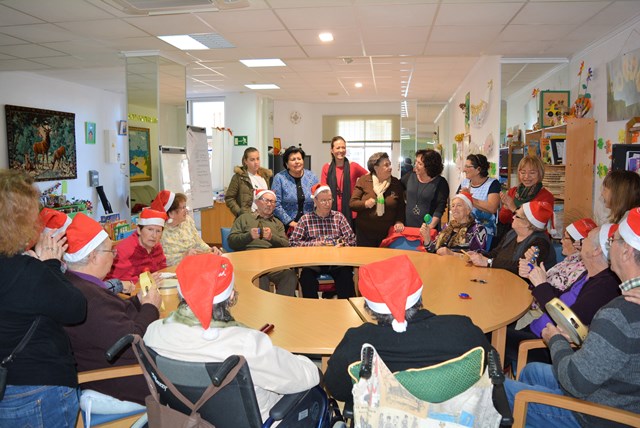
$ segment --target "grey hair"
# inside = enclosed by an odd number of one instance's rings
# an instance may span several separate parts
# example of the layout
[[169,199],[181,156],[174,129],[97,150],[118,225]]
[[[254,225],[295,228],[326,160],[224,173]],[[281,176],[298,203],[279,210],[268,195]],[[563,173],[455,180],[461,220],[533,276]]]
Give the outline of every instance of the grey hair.
[[[392,314],[383,314],[376,312],[368,306],[365,300],[364,310],[380,325],[391,325],[394,318]],[[418,301],[412,306],[405,311],[405,319],[407,322],[411,320],[423,306],[422,303],[422,298],[420,297]]]
[[[234,289],[233,296],[229,298],[222,302],[217,303],[213,305],[212,316],[212,320],[216,321],[227,322],[235,321],[234,317],[230,314],[230,308],[234,306],[237,302],[239,292]],[[179,296],[179,307],[184,306],[188,306],[188,304],[180,294]]]
[[72,270],[76,270],[76,271],[80,268],[88,265],[90,258],[93,253],[97,251],[102,250],[106,247],[107,239],[105,238],[100,244],[85,257],[75,262],[66,262],[69,269]]

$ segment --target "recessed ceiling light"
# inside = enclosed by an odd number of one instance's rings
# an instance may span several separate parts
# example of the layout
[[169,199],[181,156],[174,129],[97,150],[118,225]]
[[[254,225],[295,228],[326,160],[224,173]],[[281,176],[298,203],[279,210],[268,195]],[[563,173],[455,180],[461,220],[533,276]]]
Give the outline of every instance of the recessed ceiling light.
[[354,86],[357,88],[360,88],[364,85],[360,82],[356,82]]
[[334,40],[332,33],[326,32],[324,33],[320,33],[318,37],[323,42],[330,42]]
[[248,67],[272,67],[287,66],[282,60],[275,58],[277,59],[249,59],[241,60],[239,61]]
[[244,86],[250,89],[256,90],[275,89],[280,89],[280,87],[274,84],[248,84]]
[[188,35],[174,35],[170,36],[158,36],[158,38],[166,42],[179,49],[184,50],[208,50],[209,48],[203,44]]

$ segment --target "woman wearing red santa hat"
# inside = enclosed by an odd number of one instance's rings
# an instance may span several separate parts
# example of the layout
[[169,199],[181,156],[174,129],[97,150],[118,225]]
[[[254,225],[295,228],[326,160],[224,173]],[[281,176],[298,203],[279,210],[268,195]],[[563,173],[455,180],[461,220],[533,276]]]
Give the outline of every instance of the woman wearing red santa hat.
[[167,213],[168,219],[165,223],[165,227],[161,238],[161,242],[166,259],[167,265],[172,266],[177,265],[185,256],[211,252],[217,254],[221,254],[220,250],[205,243],[197,229],[194,220],[188,215],[187,202],[187,196],[181,193],[175,193],[168,190],[162,190],[151,203],[151,208],[155,210]]
[[498,245],[485,256],[478,252],[469,252],[470,261],[476,266],[507,269],[517,275],[519,270],[519,260],[531,246],[537,247],[538,252],[536,262],[544,262],[545,267],[553,267],[556,263],[555,252],[552,247],[550,239],[546,231],[546,225],[551,220],[553,213],[552,206],[545,202],[532,201],[523,204],[515,212],[512,222],[512,229],[505,236]]
[[141,273],[145,271],[151,272],[157,283],[163,281],[158,271],[167,267],[166,258],[160,241],[167,218],[165,212],[147,208],[141,212],[138,222],[138,230],[118,244],[117,248],[118,252],[113,264],[111,272],[107,275],[107,279],[116,278],[136,283]]
[[473,324],[468,317],[457,315],[436,315],[423,308],[422,303],[423,283],[414,265],[406,255],[402,255],[361,266],[359,272],[359,289],[365,300],[365,309],[378,323],[365,323],[360,326],[348,330],[330,358],[324,378],[325,387],[337,401],[352,402],[352,384],[348,371],[348,366],[361,359],[361,349],[364,342],[373,345],[384,362],[392,372],[431,366],[457,357],[478,346],[482,346],[487,353],[491,348],[482,330]]
[[[0,397],[0,426],[42,426],[43,422],[48,426],[63,427],[74,427],[78,412],[77,375],[74,359],[63,326],[82,322],[86,314],[86,298],[62,275],[60,258],[67,247],[65,238],[61,235],[54,237],[48,232],[41,241],[43,246],[37,249],[37,256],[22,255],[30,242],[35,242],[39,233],[38,216],[39,193],[31,178],[16,171],[0,170],[0,249],[0,302],[0,361],[13,354],[14,358],[2,363],[7,375],[4,398]],[[17,347],[26,336],[32,327],[32,335],[21,350]]]
[[249,328],[234,320],[229,309],[236,303],[238,296],[234,289],[233,267],[229,259],[213,254],[201,254],[185,257],[176,270],[179,285],[178,290],[182,300],[177,309],[165,319],[153,322],[148,328],[144,338],[145,344],[163,356],[183,361],[212,362],[221,362],[231,355],[236,354],[245,356],[249,367],[263,421],[267,419],[269,410],[283,395],[302,392],[319,384],[319,371],[316,365],[305,356],[295,355],[274,345],[265,333]]

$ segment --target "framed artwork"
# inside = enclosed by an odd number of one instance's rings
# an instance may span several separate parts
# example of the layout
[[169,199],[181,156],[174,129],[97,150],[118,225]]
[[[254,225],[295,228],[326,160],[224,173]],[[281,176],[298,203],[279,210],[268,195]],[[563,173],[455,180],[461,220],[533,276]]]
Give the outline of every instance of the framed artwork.
[[118,131],[118,135],[127,135],[128,131],[128,122],[125,120],[121,120],[120,122],[119,120]]
[[77,178],[75,127],[75,114],[72,113],[9,105],[5,105],[6,124],[9,168],[24,171],[33,177],[35,181],[47,181]]
[[640,116],[640,67],[637,66],[640,62],[640,48],[619,56],[607,63],[607,121],[614,121],[627,120],[635,116]]
[[129,127],[128,131],[129,139],[130,178],[130,182],[148,181],[152,180],[150,146],[150,129],[148,128]]
[[85,122],[85,143],[88,144],[95,144],[96,142],[96,138],[95,134],[96,130],[96,124],[92,122]]
[[539,110],[540,114],[540,120],[541,128],[556,126],[564,123],[564,116],[569,112],[570,106],[570,91],[540,91],[540,106]]

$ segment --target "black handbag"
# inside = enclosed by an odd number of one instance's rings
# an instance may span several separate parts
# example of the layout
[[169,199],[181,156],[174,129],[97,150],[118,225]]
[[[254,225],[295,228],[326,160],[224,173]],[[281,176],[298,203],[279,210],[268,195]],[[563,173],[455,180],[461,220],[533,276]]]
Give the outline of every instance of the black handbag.
[[5,365],[11,362],[19,352],[21,352],[31,338],[37,327],[41,317],[37,317],[33,322],[25,335],[19,343],[14,349],[10,355],[3,359],[0,363],[0,401],[4,398],[5,389],[7,384],[8,370]]

